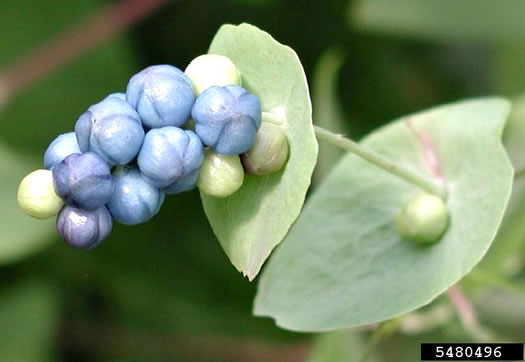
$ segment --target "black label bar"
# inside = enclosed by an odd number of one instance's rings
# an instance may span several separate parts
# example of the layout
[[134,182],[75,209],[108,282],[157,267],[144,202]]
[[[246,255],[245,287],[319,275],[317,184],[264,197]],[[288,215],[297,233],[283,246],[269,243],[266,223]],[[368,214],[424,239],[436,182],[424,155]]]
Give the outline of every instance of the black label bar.
[[421,360],[424,361],[520,361],[524,360],[524,343],[421,343]]

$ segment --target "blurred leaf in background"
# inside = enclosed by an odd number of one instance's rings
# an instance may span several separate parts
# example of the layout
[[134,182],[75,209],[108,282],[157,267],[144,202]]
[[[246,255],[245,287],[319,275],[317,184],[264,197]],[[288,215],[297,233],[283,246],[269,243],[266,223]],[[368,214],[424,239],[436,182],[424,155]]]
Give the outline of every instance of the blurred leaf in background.
[[[525,23],[521,17],[525,10],[525,2],[518,0],[443,0],[439,1],[429,0],[401,0],[394,3],[384,0],[356,0],[351,2],[348,11],[348,19],[351,25],[360,31],[400,38],[407,38],[447,45],[455,44],[458,48],[469,49],[474,44],[490,44],[491,68],[485,70],[490,78],[495,91],[514,96],[523,92],[525,81],[525,73],[522,66],[525,56],[523,50],[522,41],[525,34]],[[468,60],[468,56],[465,52],[462,57],[450,58],[450,71],[456,73],[458,69],[456,62]],[[478,60],[472,59],[470,66],[472,70],[477,69]],[[478,71],[478,76],[482,78],[487,76]],[[466,72],[466,68],[462,67],[461,71]]]
[[521,40],[525,35],[525,22],[523,22],[523,14],[525,10],[525,3],[520,0],[438,0],[398,0],[394,2],[387,0],[356,0],[349,9],[349,17],[351,22],[361,30],[374,31],[382,34],[415,37],[419,38],[445,41],[450,40],[466,40],[471,41],[490,40]]
[[43,280],[23,280],[14,286],[3,288],[0,294],[0,347],[3,361],[30,362],[39,362],[56,361],[56,355],[55,341],[60,319],[60,297],[55,286]]
[[512,111],[503,134],[503,142],[515,169],[515,178],[511,198],[508,206],[505,212],[505,216],[494,243],[487,256],[481,264],[482,268],[500,275],[513,276],[521,269],[525,260],[525,224],[523,221],[525,217],[525,145],[524,141],[525,137],[525,96],[514,99]]
[[[120,36],[97,47],[85,55],[66,65],[59,71],[49,75],[16,96],[0,112],[2,127],[1,139],[15,149],[29,152],[33,155],[42,157],[47,146],[58,134],[71,131],[77,119],[90,105],[99,101],[109,93],[120,91],[124,91],[129,77],[139,70],[129,41],[125,36]],[[62,32],[89,14],[96,12],[106,2],[98,0],[91,0],[59,6],[56,1],[49,0],[37,1],[24,1],[8,0],[0,2],[0,67],[4,67],[44,43],[48,43],[52,37]]]
[[[348,135],[346,129],[350,128],[349,123],[345,121],[342,108],[339,99],[338,92],[339,72],[343,64],[344,59],[342,50],[339,48],[330,48],[322,54],[315,69],[312,82],[312,103],[316,106],[313,110],[313,118],[314,124],[334,132]],[[313,177],[313,182],[318,184],[329,172],[344,153],[341,149],[336,148],[329,145],[320,145],[316,166]]]
[[[487,288],[478,294],[475,301],[475,306],[480,316],[480,319],[484,324],[493,328],[502,336],[517,341],[522,341],[525,337],[525,294],[520,294],[497,288]],[[523,284],[523,277],[520,282]]]
[[[306,361],[307,362],[357,362],[361,360],[361,357],[365,350],[365,344],[364,337],[359,335],[357,331],[345,330],[319,334],[316,338]],[[368,360],[372,362],[377,360]]]

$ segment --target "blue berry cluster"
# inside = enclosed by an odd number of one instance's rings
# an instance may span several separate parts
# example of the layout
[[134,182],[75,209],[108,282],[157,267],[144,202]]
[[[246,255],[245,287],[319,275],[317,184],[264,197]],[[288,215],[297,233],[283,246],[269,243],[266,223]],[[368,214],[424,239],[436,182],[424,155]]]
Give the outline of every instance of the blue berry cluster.
[[[44,156],[44,167],[52,172],[54,191],[65,202],[57,217],[57,230],[65,242],[76,248],[89,249],[98,245],[111,233],[113,220],[128,225],[145,223],[159,212],[166,194],[173,194],[193,189],[197,184],[205,156],[210,152],[217,155],[240,157],[254,146],[257,132],[261,124],[261,109],[258,97],[249,93],[238,84],[226,84],[212,85],[200,92],[195,91],[196,87],[184,72],[171,65],[158,65],[148,67],[132,77],[127,86],[126,93],[116,93],[91,106],[78,119],[72,132],[60,135],[49,145]],[[190,129],[190,124],[194,124],[194,130]]]

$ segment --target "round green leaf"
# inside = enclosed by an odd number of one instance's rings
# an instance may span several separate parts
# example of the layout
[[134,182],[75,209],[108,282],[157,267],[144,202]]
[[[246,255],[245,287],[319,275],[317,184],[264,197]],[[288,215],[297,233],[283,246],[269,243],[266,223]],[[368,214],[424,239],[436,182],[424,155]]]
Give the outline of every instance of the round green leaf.
[[240,190],[228,198],[220,199],[201,194],[204,209],[214,232],[233,265],[251,280],[257,275],[262,265],[276,245],[283,239],[300,212],[309,186],[316,161],[318,148],[313,129],[311,115],[311,105],[306,78],[300,62],[295,52],[290,48],[279,43],[268,34],[251,25],[243,24],[238,26],[224,25],[216,35],[209,49],[209,53],[227,56],[235,63],[242,75],[242,84],[248,91],[257,95],[260,100],[263,113],[263,121],[271,122],[281,127],[287,137],[289,145],[289,159],[283,170],[269,176],[254,176],[246,175],[244,183]]
[[394,219],[401,207],[422,190],[350,154],[344,157],[313,195],[283,244],[275,253],[260,280],[254,311],[257,316],[272,316],[280,327],[302,331],[323,331],[373,323],[391,318],[427,304],[470,271],[486,253],[498,229],[511,191],[513,170],[501,142],[502,130],[510,105],[502,99],[484,98],[440,107],[402,119],[375,132],[363,141],[364,145],[408,168],[429,175],[419,139],[413,131],[424,132],[431,140],[448,192],[447,204],[450,214],[450,224],[441,241],[431,246],[418,246],[401,239],[395,230]]
[[497,235],[491,248],[490,252],[480,265],[484,270],[494,272],[497,274],[511,275],[519,270],[523,260],[525,260],[525,224],[523,221],[525,218],[525,144],[523,141],[525,137],[525,94],[513,100],[512,109],[505,127],[502,139],[506,150],[516,171],[511,198],[505,212],[505,215]]

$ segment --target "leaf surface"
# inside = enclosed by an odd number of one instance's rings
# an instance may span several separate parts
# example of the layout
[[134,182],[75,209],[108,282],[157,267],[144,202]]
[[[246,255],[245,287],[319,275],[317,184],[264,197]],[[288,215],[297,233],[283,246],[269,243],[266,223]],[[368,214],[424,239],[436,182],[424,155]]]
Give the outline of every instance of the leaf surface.
[[404,204],[421,192],[418,188],[350,154],[345,156],[314,193],[283,244],[276,252],[261,277],[253,313],[259,316],[272,316],[280,327],[301,331],[323,331],[368,324],[388,319],[425,305],[463,277],[480,261],[491,244],[501,222],[511,191],[513,170],[501,141],[503,126],[509,110],[508,102],[498,98],[484,98],[438,107],[397,121],[376,131],[363,141],[366,146],[413,170],[430,175],[424,159],[420,140],[413,132],[424,133],[430,138],[434,152],[440,161],[440,170],[448,191],[447,205],[450,213],[450,224],[442,240],[431,247],[421,247],[401,239],[395,229],[394,218]]

